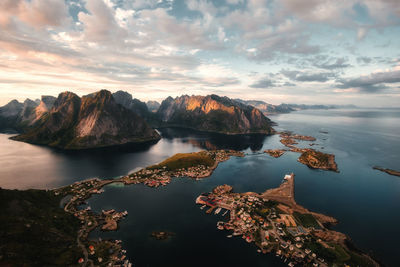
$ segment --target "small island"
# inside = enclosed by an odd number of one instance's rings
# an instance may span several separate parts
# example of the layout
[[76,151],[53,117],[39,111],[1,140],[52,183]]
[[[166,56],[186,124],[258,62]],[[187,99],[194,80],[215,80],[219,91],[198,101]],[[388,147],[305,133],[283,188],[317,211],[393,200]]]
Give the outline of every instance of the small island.
[[243,193],[232,193],[232,187],[227,185],[219,186],[209,193],[203,193],[196,199],[196,203],[210,208],[207,212],[215,209],[215,214],[219,214],[223,210],[227,210],[222,214],[231,213],[227,222],[220,221],[216,224],[218,229],[232,231],[227,237],[240,236],[249,243],[253,243],[257,246],[260,253],[275,253],[291,266],[301,265],[306,266],[379,266],[379,264],[368,255],[353,249],[349,239],[345,234],[327,229],[328,225],[338,223],[335,218],[310,211],[296,203],[294,197],[294,174],[285,176],[280,187],[268,190],[261,194],[251,192]]
[[[291,152],[301,153],[301,156],[297,159],[300,163],[304,164],[313,169],[319,169],[332,171],[339,172],[337,165],[335,161],[335,155],[321,152],[313,149],[307,148],[300,148],[295,146],[295,144],[299,144],[294,139],[306,141],[316,141],[315,137],[296,134],[289,131],[285,131],[280,133],[280,142],[287,147],[289,147]],[[267,150],[263,151],[277,158],[283,154],[285,150],[275,149],[277,150]],[[315,145],[315,142],[308,145],[311,146]]]
[[338,172],[337,163],[336,165],[335,159],[335,155],[325,153],[311,149],[305,149],[305,151],[303,151],[301,155],[298,159],[299,162],[306,165],[311,168],[316,169],[329,170],[333,171]]
[[381,171],[386,173],[390,175],[396,176],[400,176],[400,171],[392,170],[393,169],[383,168],[378,166],[374,166],[373,169]]
[[265,150],[264,153],[268,153],[269,155],[273,157],[278,158],[283,155],[286,151],[287,150],[281,149],[267,149],[269,150]]
[[151,235],[154,238],[158,240],[166,240],[175,235],[176,234],[172,232],[162,231],[153,231]]

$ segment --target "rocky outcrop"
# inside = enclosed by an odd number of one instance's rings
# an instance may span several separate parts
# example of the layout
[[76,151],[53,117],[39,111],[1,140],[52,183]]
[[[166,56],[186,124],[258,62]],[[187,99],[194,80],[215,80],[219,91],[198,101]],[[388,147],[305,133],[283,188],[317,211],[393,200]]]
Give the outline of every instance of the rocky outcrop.
[[269,155],[273,157],[278,158],[283,155],[286,151],[287,150],[279,149],[267,149],[269,150],[265,150],[264,153],[268,153]]
[[150,112],[157,112],[157,111],[159,108],[161,104],[159,102],[155,101],[147,101],[146,103],[147,107]]
[[117,104],[112,95],[109,91],[103,90],[96,93],[85,96],[81,98],[75,94],[70,92],[64,92],[59,95],[50,111],[31,129],[26,133],[13,138],[17,140],[31,143],[40,144],[66,149],[79,149],[101,147],[156,140],[160,138],[158,134],[139,116],[132,111],[121,105]]
[[220,97],[216,95],[200,96],[191,96],[186,95],[175,98],[169,97],[163,101],[157,112],[157,114],[161,121],[161,126],[174,126],[194,129],[202,131],[223,133],[226,134],[242,134],[257,133],[270,134],[274,131],[271,126],[272,122],[257,109],[253,107],[239,103],[226,97]]
[[386,173],[390,175],[397,176],[399,176],[400,178],[400,171],[392,170],[393,169],[383,168],[378,166],[374,166],[373,169],[381,171]]
[[335,159],[335,155],[331,154],[327,154],[322,152],[311,149],[306,149],[301,155],[298,160],[301,163],[306,165],[311,168],[316,169],[330,170],[333,171],[338,172],[337,163],[336,165]]

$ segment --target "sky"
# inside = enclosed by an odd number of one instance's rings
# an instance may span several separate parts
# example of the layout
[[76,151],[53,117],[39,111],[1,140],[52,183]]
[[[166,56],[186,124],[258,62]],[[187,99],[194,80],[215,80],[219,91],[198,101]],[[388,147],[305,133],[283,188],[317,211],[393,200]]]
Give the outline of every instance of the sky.
[[26,98],[36,99],[43,95],[57,95],[64,91],[72,91],[82,96],[104,88],[112,91],[123,90],[144,101],[151,100],[161,101],[168,96],[214,94],[250,100],[261,100],[274,104],[286,103],[323,104],[353,104],[364,107],[400,107],[400,2],[396,0],[301,0],[222,0],[218,1],[196,0],[68,0],[0,0],[0,106],[15,98],[22,101]]

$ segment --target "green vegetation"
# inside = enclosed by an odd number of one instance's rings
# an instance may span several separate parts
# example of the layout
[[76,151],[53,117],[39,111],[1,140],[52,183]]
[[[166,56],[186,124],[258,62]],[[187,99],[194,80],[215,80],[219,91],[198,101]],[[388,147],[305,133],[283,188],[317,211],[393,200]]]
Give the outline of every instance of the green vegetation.
[[308,241],[304,243],[304,247],[309,249],[321,258],[325,259],[328,262],[336,262],[337,260],[337,256],[334,251],[333,249],[326,248],[319,243],[314,239],[312,241]]
[[55,196],[52,191],[36,190],[19,191],[17,190],[6,190],[0,188],[0,208],[2,212],[0,214],[0,238],[1,242],[0,251],[0,266],[69,266],[77,263],[78,258],[82,256],[82,252],[76,245],[77,232],[79,228],[80,224],[79,220],[59,207],[61,196]]
[[205,151],[190,153],[179,153],[165,160],[159,164],[148,167],[148,169],[158,169],[166,167],[166,170],[170,171],[202,165],[210,167],[215,164],[215,160]]
[[338,261],[340,262],[344,262],[350,260],[351,257],[350,256],[342,246],[332,243],[334,244],[329,244],[335,248],[334,252],[336,255]]
[[303,159],[305,161],[309,161],[310,157],[311,158],[317,159],[320,163],[319,165],[325,165],[329,164],[329,154],[326,154],[322,152],[313,150],[311,150],[303,152],[299,159]]
[[302,225],[307,228],[312,227],[318,229],[320,228],[320,226],[317,221],[312,214],[303,214],[296,212],[294,212],[294,216],[300,223]]

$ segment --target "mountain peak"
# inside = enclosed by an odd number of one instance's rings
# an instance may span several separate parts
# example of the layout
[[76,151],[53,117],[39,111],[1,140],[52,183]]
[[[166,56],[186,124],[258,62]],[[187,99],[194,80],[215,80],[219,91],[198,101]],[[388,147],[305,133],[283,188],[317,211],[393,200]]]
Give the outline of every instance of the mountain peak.
[[168,98],[163,101],[157,113],[165,125],[185,127],[205,131],[232,134],[257,133],[264,133],[268,134],[272,132],[271,121],[258,110],[253,107],[241,104],[227,97],[223,97],[216,95],[198,96],[194,96],[183,95],[174,99]]
[[148,126],[146,122],[132,111],[122,106],[117,104],[110,91],[104,90],[78,98],[76,94],[69,92],[64,92],[59,95],[52,108],[48,116],[45,117],[28,132],[14,138],[17,140],[39,144],[43,144],[56,147],[68,149],[76,149],[100,147],[136,142],[140,142],[156,140],[160,138],[158,134]]

